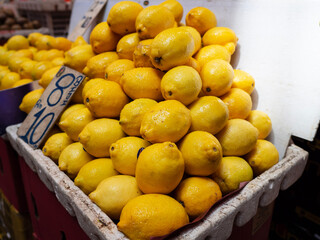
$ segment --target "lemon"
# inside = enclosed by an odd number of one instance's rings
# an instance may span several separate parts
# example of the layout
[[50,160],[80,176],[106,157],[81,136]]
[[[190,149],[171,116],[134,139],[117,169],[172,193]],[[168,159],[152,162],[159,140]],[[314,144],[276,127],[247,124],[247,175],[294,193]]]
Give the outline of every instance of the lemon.
[[38,89],[31,91],[24,96],[20,105],[19,104],[19,109],[24,112],[28,114],[32,109],[33,107],[40,98],[45,89],[41,88],[39,89]]
[[74,180],[75,185],[79,187],[84,193],[88,195],[89,194],[96,189],[100,182],[105,179],[112,176],[118,175],[118,173],[113,167],[113,166],[112,162],[110,158],[101,158],[99,159],[95,159],[89,162],[82,166],[78,174]]
[[278,163],[279,159],[279,154],[275,146],[270,142],[266,140],[258,139],[258,140],[255,147],[247,154],[244,157],[250,165],[252,167],[254,175],[257,176],[259,175],[270,168],[277,163]]
[[189,217],[193,219],[203,214],[213,206],[216,202],[222,198],[222,194],[219,185],[214,181],[210,178],[206,177],[190,177],[183,180],[178,186],[174,193],[174,198],[185,207],[187,213]]
[[144,114],[141,123],[140,133],[143,138],[153,143],[158,142],[164,142],[169,141],[176,142],[180,140],[188,131],[190,127],[191,123],[191,117],[190,110],[177,100],[167,100],[156,104],[150,108],[150,110]]
[[116,33],[123,36],[124,35],[135,32],[135,22],[138,15],[143,9],[143,7],[139,4],[135,2],[131,1],[123,1],[116,3],[110,10],[107,18],[107,22],[111,30]]
[[57,67],[50,68],[50,69],[45,71],[41,77],[38,83],[44,88],[48,88],[47,87],[50,83],[53,78],[55,77],[59,70],[60,70],[61,66],[55,66]]
[[202,36],[208,30],[212,28],[216,27],[217,23],[216,17],[214,13],[209,9],[204,7],[197,7],[192,9],[187,13],[185,21],[187,26],[190,26],[196,29],[201,35]]
[[161,92],[161,80],[164,74],[164,73],[160,71],[153,68],[147,67],[143,67],[139,68],[136,68],[126,71],[123,75],[120,80],[120,84],[121,84],[124,91],[131,99],[145,98],[155,99],[153,100],[159,101],[163,99]]
[[6,70],[8,70],[8,66],[1,66],[0,64],[0,72]]
[[168,100],[172,99],[179,101],[185,105],[189,105],[191,103],[196,100],[201,90],[202,85],[202,81],[198,72],[194,68],[187,66],[179,66],[171,69],[164,75],[161,81],[161,91],[164,98]]
[[221,96],[228,92],[231,88],[232,82],[234,76],[234,72],[232,66],[227,62],[223,60],[219,59],[214,59],[204,65],[200,73],[202,81],[202,89],[206,95],[217,96]]
[[250,122],[253,126],[257,128],[259,132],[258,139],[265,139],[270,133],[272,129],[272,123],[270,118],[265,112],[257,110],[252,110],[246,120]]
[[201,36],[199,32],[194,28],[189,26],[182,26],[179,28],[187,30],[192,36],[194,41],[194,46],[195,44],[194,50],[192,55],[193,55],[202,47]]
[[32,79],[32,72],[35,66],[38,62],[31,60],[27,61],[26,61],[21,64],[18,70],[18,72],[21,78],[27,78]]
[[185,167],[184,160],[181,153],[175,144],[171,142],[164,142],[151,145],[145,148],[140,154],[137,161],[135,174],[138,185],[142,192],[147,193],[160,193],[167,194],[173,191],[177,187],[181,180],[183,176]]
[[225,46],[225,45],[229,43],[233,43],[236,47],[238,39],[235,33],[232,29],[225,27],[214,27],[210,29],[204,34],[202,39],[204,47],[205,46],[210,45],[214,45],[216,44]]
[[45,61],[47,60],[47,56],[48,50],[41,50],[37,51],[34,55],[34,60],[37,61]]
[[231,55],[227,48],[223,46],[217,45],[210,45],[202,48],[196,53],[195,58],[199,63],[202,68],[206,63],[207,63],[212,60],[216,59],[220,59],[230,62],[231,58]]
[[234,69],[234,77],[232,85],[232,88],[239,88],[250,94],[253,92],[255,85],[255,81],[253,77],[251,75],[244,71],[239,69]]
[[94,118],[91,113],[87,108],[82,108],[75,110],[68,114],[64,120],[59,122],[59,127],[74,141],[78,141],[78,137],[80,133],[84,128],[87,124],[94,120]]
[[11,51],[5,51],[1,57],[0,60],[0,65],[6,66],[7,64],[8,66],[8,62],[9,60],[15,52],[14,50],[9,50]]
[[30,49],[30,48],[26,49],[23,49],[19,50],[14,53],[13,52],[12,58],[20,57],[24,57],[32,60],[33,58],[33,53]]
[[153,67],[153,65],[150,58],[151,46],[153,39],[147,39],[139,42],[139,43],[135,48],[134,52],[133,53],[133,59],[135,67]]
[[87,90],[85,95],[83,96],[84,102],[86,106],[91,112],[95,117],[119,117],[120,113],[122,109],[129,101],[129,99],[123,91],[118,83],[111,81],[105,81],[107,80],[99,82],[97,85],[92,86],[91,88]]
[[15,83],[12,87],[16,87],[20,86],[33,82],[33,80],[31,79],[21,79]]
[[105,74],[105,69],[113,62],[119,59],[119,57],[117,53],[115,52],[103,52],[105,53],[101,53],[93,57],[88,60],[86,66],[83,70],[83,73],[89,78],[104,78]]
[[138,15],[135,23],[136,31],[139,35],[140,40],[141,39],[146,39],[153,38],[161,32],[166,29],[174,27],[175,21],[175,20],[173,13],[167,8],[159,5],[153,5],[155,6],[150,6],[143,9]]
[[78,36],[74,42],[72,42],[71,47],[72,48],[77,47],[75,46],[86,45],[88,44],[84,38],[82,37],[84,36]]
[[39,37],[43,35],[42,33],[37,32],[33,32],[29,34],[28,37],[29,44],[32,46],[35,46],[35,42],[37,41]]
[[125,133],[122,130],[119,124],[119,121],[114,119],[101,118],[93,121],[86,125],[85,127],[79,135],[79,140],[83,145],[87,152],[96,157],[109,157],[110,153],[109,151],[111,144],[124,137],[125,137]]
[[50,69],[54,67],[54,65],[49,61],[42,61],[34,64],[30,64],[30,66],[33,65],[33,67],[31,71],[31,76],[33,80],[38,80],[42,77],[43,73]]
[[61,153],[58,160],[58,165],[60,170],[66,172],[67,175],[72,179],[74,179],[77,175],[80,170],[84,165],[94,159],[93,158],[93,157],[84,150],[82,144],[78,142],[76,142],[67,146]]
[[1,70],[0,73],[0,85],[1,87],[1,82],[4,77],[5,76],[12,71],[8,70],[10,69],[3,69],[5,70]]
[[31,46],[27,49],[30,50],[32,53],[34,58],[35,53],[36,54],[38,50],[38,49],[32,46]]
[[151,144],[147,141],[143,139],[136,137],[124,137],[115,142],[116,143],[111,144],[110,149],[110,156],[113,163],[115,169],[122,174],[130,175],[134,176],[135,174],[136,165],[138,156],[137,156],[139,151],[141,148],[145,148]]
[[86,77],[81,83],[78,87],[76,91],[74,93],[71,99],[71,102],[74,103],[79,104],[84,102],[83,99],[82,95],[83,89],[85,85],[85,84],[90,80]]
[[16,35],[14,36],[9,38],[7,42],[7,49],[10,50],[16,50],[25,49],[29,48],[29,42],[27,38],[21,35]]
[[94,27],[90,35],[90,43],[94,52],[97,54],[104,52],[111,51],[115,50],[116,48],[117,43],[121,37],[122,36],[118,35],[111,30],[107,22],[101,22]]
[[60,123],[61,122],[65,120],[65,119],[72,111],[84,108],[86,108],[84,104],[76,104],[72,105],[68,105],[68,106],[62,113],[60,117],[58,122]]
[[101,81],[102,82],[106,81],[106,80],[101,78],[97,78],[91,79],[86,78],[85,77],[84,86],[82,90],[82,97],[84,100],[84,97],[92,86],[99,85]]
[[243,158],[239,157],[223,157],[219,167],[217,171],[213,174],[213,180],[219,185],[221,190],[224,195],[239,188],[240,183],[243,182],[252,180],[253,176],[253,172],[251,167],[250,166]]
[[98,205],[101,209],[103,211],[111,218],[117,221],[120,217],[121,212],[123,208],[127,203],[130,200],[141,195],[142,194],[137,185],[137,182],[135,178],[136,177],[124,175],[119,175],[110,177],[105,179],[97,186],[96,190],[92,192],[89,196],[92,201]]
[[252,106],[252,101],[250,96],[248,93],[241,89],[236,88],[232,88],[229,92],[222,96],[221,95],[221,100],[226,104],[229,110],[229,119],[239,118],[244,119],[246,119],[250,113]]
[[85,68],[87,63],[90,58],[94,57],[94,54],[90,45],[86,44],[88,45],[80,45],[70,49],[69,51],[65,52],[65,65],[71,68],[80,72],[82,72],[84,68]]
[[229,116],[229,111],[227,106],[222,100],[217,97],[213,96],[204,96],[201,97],[190,105],[188,107],[190,111],[191,115],[191,124],[190,131],[194,131],[199,130],[208,132],[212,134],[218,133],[227,123]]
[[46,61],[51,61],[56,58],[59,57],[64,57],[64,51],[56,49],[51,49],[47,51],[46,54]]
[[49,137],[45,143],[42,149],[43,154],[48,157],[52,159],[53,161],[57,163],[60,155],[63,150],[69,145],[73,143],[72,139],[65,133],[56,133]]
[[119,56],[119,58],[133,60],[133,53],[135,49],[135,47],[139,44],[140,40],[138,33],[132,33],[124,36],[120,39],[117,45],[116,50]]
[[1,80],[0,83],[0,90],[3,90],[11,88],[14,84],[20,80],[20,75],[18,73],[12,72],[7,73]]
[[121,78],[124,73],[125,72],[134,68],[135,67],[133,61],[126,59],[118,59],[108,65],[105,70],[105,78],[108,80],[116,82],[120,84],[120,80]]
[[53,48],[55,44],[55,38],[53,36],[47,35],[41,35],[43,36],[39,36],[35,42],[35,44],[34,46],[39,50],[48,50]]
[[189,66],[193,68],[199,73],[201,72],[201,68],[200,64],[195,58],[191,57],[190,57],[186,63],[183,65],[188,66]]
[[56,57],[58,58],[54,58],[51,62],[56,66],[60,66],[64,65],[64,61],[65,61],[64,57]]
[[141,98],[134,100],[124,106],[120,114],[120,119],[119,124],[120,124],[123,131],[127,134],[131,136],[141,136],[140,132],[141,122],[144,115],[149,109],[157,103],[155,100],[144,98]]
[[225,156],[241,156],[249,152],[253,149],[256,144],[258,137],[258,131],[252,124],[245,120],[241,119],[232,119],[228,121],[226,125],[216,136],[220,143],[222,147],[224,157]]
[[203,131],[195,131],[186,135],[181,141],[179,145],[179,148],[182,154],[183,158],[185,162],[185,172],[191,175],[202,176],[207,176],[215,172],[219,165],[222,158],[222,149],[220,144],[218,140],[211,134],[207,132]]
[[177,201],[171,197],[161,194],[146,194],[137,197],[128,202],[124,207],[121,213],[120,220],[117,225],[119,230],[123,232],[128,237],[133,240],[148,240],[152,237],[165,235],[189,223],[189,218],[183,206]]
[[68,51],[71,47],[72,46],[72,42],[66,38],[64,37],[56,37],[55,39],[55,43],[54,45],[56,49],[64,51]]
[[183,7],[178,1],[174,0],[167,0],[163,2],[158,5],[168,8],[173,14],[176,22],[179,23],[181,21],[183,14]]
[[24,57],[13,57],[9,59],[8,64],[8,69],[13,72],[17,72],[18,74],[18,71],[22,63],[24,63],[26,61],[32,61],[28,58]]
[[191,33],[183,28],[172,28],[165,30],[158,34],[154,39],[151,44],[151,48],[150,57],[153,65],[157,68],[163,71],[172,68],[176,66],[185,64],[192,55],[195,48],[195,44]]

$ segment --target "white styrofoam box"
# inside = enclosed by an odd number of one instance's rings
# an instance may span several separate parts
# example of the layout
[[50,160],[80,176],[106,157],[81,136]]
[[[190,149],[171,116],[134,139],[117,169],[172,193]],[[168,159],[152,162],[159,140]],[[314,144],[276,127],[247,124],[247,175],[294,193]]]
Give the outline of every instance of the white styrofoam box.
[[[209,212],[203,219],[192,226],[192,228],[187,228],[180,232],[174,239],[211,239],[220,240],[227,239],[231,234],[233,225],[242,226],[250,220],[257,212],[257,208],[267,206],[274,201],[278,195],[280,190],[285,190],[295,182],[302,174],[307,161],[308,153],[292,143],[288,148],[285,158],[268,170],[248,183],[242,190]],[[48,189],[54,192],[58,200],[67,210],[71,215],[76,217],[80,225],[90,238],[99,240],[116,239],[127,239],[117,228],[113,221],[82,192],[65,173],[61,172],[58,167],[50,158],[46,157],[42,154],[41,149],[34,150],[16,135],[19,125],[14,125],[7,128],[7,136],[14,149],[23,157],[30,168],[37,173]]]
[[[320,86],[318,70],[320,59],[320,36],[319,25],[320,17],[319,13],[320,1],[316,0],[217,0],[200,0],[196,1],[190,0],[180,1],[184,8],[184,15],[182,20],[184,24],[186,13],[196,6],[203,6],[212,10],[216,15],[218,26],[224,26],[233,29],[239,38],[237,49],[232,58],[232,64],[234,68],[241,69],[251,74],[256,79],[256,88],[252,94],[253,108],[266,112],[271,118],[273,125],[273,130],[268,139],[276,145],[281,158],[284,156],[291,134],[311,141],[314,137],[320,120]],[[91,5],[93,1],[81,0],[75,0],[70,23],[70,32]],[[117,0],[109,0],[104,12],[87,31],[84,37],[89,43],[89,35],[95,24],[102,21],[106,21],[108,13]],[[150,5],[160,4],[163,0],[151,0]],[[145,1],[137,0],[142,6]]]

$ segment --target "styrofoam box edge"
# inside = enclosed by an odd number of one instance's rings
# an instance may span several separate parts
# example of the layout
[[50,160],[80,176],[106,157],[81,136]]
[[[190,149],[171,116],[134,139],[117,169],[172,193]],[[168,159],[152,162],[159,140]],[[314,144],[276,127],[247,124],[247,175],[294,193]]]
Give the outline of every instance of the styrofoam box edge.
[[[285,190],[295,182],[302,174],[306,164],[308,156],[307,152],[291,143],[287,150],[286,156],[271,168],[250,182],[237,194],[213,210],[204,218],[192,227],[182,231],[175,239],[203,239],[207,237],[214,239],[226,239],[231,235],[233,224],[237,226],[242,226],[250,220],[257,212],[258,207],[263,207],[268,205],[274,201],[278,195],[280,190]],[[37,173],[49,190],[54,192],[59,201],[71,215],[76,217],[80,225],[90,238],[102,240],[109,239],[127,239],[117,228],[113,221],[94,204],[91,201],[73,182],[67,175],[60,171],[56,164],[50,159],[44,156],[39,148],[34,150],[17,136],[17,131],[19,124],[6,128],[8,136],[10,142],[19,155],[23,157],[30,168]]]

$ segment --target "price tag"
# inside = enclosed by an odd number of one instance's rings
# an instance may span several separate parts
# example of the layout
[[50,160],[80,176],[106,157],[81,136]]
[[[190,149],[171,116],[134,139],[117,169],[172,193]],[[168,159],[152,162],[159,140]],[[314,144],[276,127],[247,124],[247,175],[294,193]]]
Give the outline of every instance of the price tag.
[[75,41],[78,36],[83,36],[86,31],[96,17],[106,4],[109,1],[107,0],[95,0],[88,11],[87,11],[83,17],[79,22],[77,25],[68,36],[68,39],[72,41]]
[[62,66],[59,71],[56,75],[52,80],[42,95],[26,118],[20,127],[17,133],[22,139],[34,149],[39,147],[46,136],[55,123],[58,117],[68,104],[72,96],[82,82],[85,76],[81,73],[65,66]]

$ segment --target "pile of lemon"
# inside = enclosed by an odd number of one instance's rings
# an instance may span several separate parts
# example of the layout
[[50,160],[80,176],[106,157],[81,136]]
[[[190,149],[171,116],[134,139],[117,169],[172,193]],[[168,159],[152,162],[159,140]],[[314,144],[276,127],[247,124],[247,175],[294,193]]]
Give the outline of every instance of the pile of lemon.
[[[80,37],[68,47],[62,56],[46,63],[58,62],[84,73],[87,77],[74,95],[71,104],[61,115],[57,125],[62,131],[51,135],[43,147],[43,153],[57,163],[60,169],[65,172],[84,193],[117,223],[119,229],[131,239],[145,239],[170,233],[203,214],[223,196],[239,187],[240,182],[249,181],[278,162],[279,155],[274,145],[265,139],[271,131],[272,125],[267,113],[252,109],[252,100],[250,94],[254,91],[255,81],[251,75],[230,65],[231,58],[236,49],[238,39],[234,31],[225,27],[217,27],[216,15],[205,7],[195,7],[186,14],[185,25],[181,23],[184,8],[177,0],[167,0],[158,5],[145,7],[131,1],[119,2],[111,8],[106,22],[98,23],[91,32],[89,45]],[[51,50],[40,50],[38,43],[43,36],[29,35],[29,44],[35,36],[35,47],[26,46],[34,57],[45,51],[46,58]],[[58,68],[52,68],[36,76],[44,88],[48,85]],[[34,102],[28,100],[26,94],[21,106],[33,106]],[[6,56],[11,50],[10,41],[1,50]],[[33,60],[27,60],[23,62],[38,64]],[[7,72],[1,81],[5,83]],[[21,62],[18,72],[24,67]],[[49,39],[45,45],[51,47]]]

